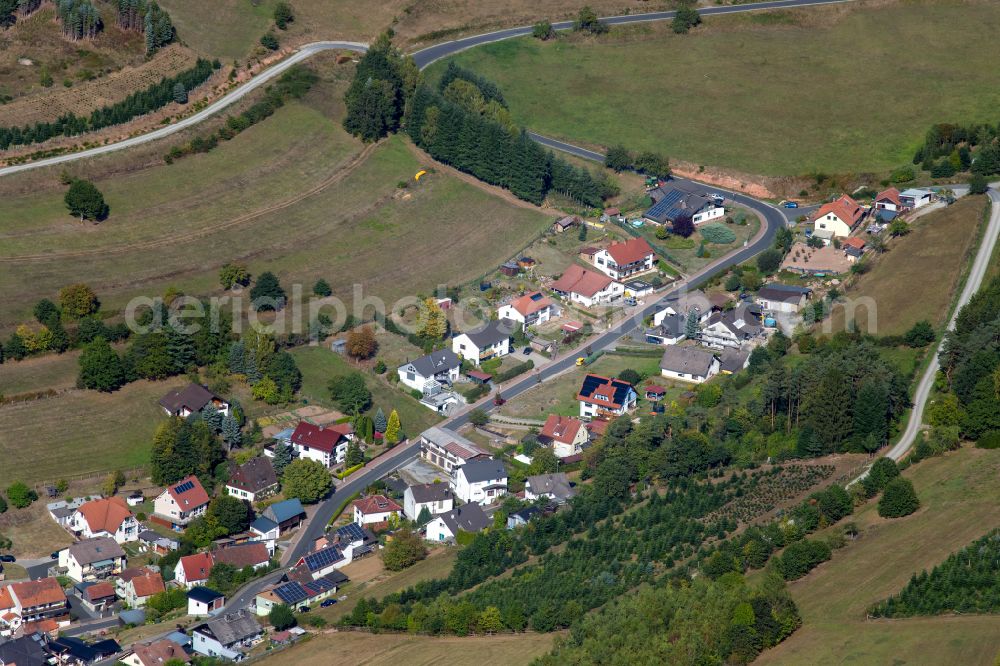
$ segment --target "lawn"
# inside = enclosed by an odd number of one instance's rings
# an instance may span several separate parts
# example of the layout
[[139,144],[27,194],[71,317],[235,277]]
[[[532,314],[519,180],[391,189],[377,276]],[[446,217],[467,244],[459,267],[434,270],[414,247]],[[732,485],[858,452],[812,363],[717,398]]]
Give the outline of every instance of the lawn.
[[225,62],[243,59],[253,47],[258,46],[258,40],[273,24],[273,10],[277,0],[217,0],[207,3],[196,0],[165,0],[161,4],[170,14],[179,36],[185,43],[200,53],[219,58]]
[[869,605],[901,590],[912,574],[928,569],[1000,524],[996,510],[1000,489],[995,481],[1000,471],[1000,452],[965,448],[946,457],[926,460],[905,473],[914,482],[923,508],[909,517],[890,521],[878,517],[874,501],[866,505],[852,517],[862,533],[859,539],[834,553],[834,558],[789,588],[803,616],[803,626],[778,647],[764,653],[756,664],[992,664],[1000,648],[1000,616],[945,617],[866,621],[865,612]]
[[517,121],[543,134],[600,146],[622,143],[635,150],[651,149],[695,164],[728,167],[766,175],[884,171],[908,163],[931,123],[943,122],[993,122],[1000,97],[1000,73],[994,65],[1000,55],[1000,42],[992,38],[1000,27],[1000,5],[994,2],[955,0],[917,0],[842,5],[704,19],[704,24],[688,35],[673,35],[668,23],[615,28],[603,38],[564,37],[544,43],[530,38],[500,42],[460,53],[455,60],[498,82]]
[[0,406],[0,458],[5,462],[0,468],[0,487],[5,487],[17,479],[31,483],[53,482],[59,479],[118,469],[132,469],[146,464],[155,427],[166,416],[156,402],[169,391],[183,385],[187,380],[179,377],[160,382],[139,381],[126,386],[112,394],[75,390],[47,399]]
[[74,388],[78,372],[78,361],[80,352],[74,350],[61,354],[50,354],[17,362],[10,359],[0,365],[0,394],[9,397],[22,393],[52,389],[56,390]]
[[[732,243],[716,244],[707,241],[698,228],[688,239],[673,235],[664,240],[658,239],[655,234],[657,227],[650,225],[643,226],[643,234],[655,248],[661,248],[667,252],[670,258],[687,274],[693,274],[732,251],[740,247],[760,230],[760,222],[758,218],[744,209],[729,210],[726,217],[708,224],[719,224],[734,233],[735,239]],[[746,224],[727,223],[725,219],[744,220]],[[704,256],[698,256],[699,248],[704,243]]]
[[340,96],[341,86],[333,85],[321,88],[304,101],[287,105],[272,117],[207,154],[193,155],[173,164],[130,170],[128,155],[109,156],[96,181],[111,206],[111,218],[99,225],[81,225],[65,213],[57,170],[44,170],[0,182],[0,195],[8,194],[0,213],[0,287],[9,297],[0,319],[0,330],[8,331],[29,317],[33,303],[84,277],[109,310],[121,309],[133,296],[157,296],[173,285],[188,294],[219,294],[218,267],[229,261],[244,261],[254,275],[269,269],[278,275],[289,294],[298,282],[308,294],[315,279],[325,276],[339,297],[352,296],[354,286],[387,301],[474,278],[506,260],[513,248],[523,247],[549,223],[542,212],[515,206],[457,178],[433,173],[405,191],[396,187],[424,166],[399,137],[365,149],[338,126],[336,109],[329,118],[327,94]]
[[301,644],[268,657],[267,663],[276,666],[394,666],[401,664],[432,664],[447,663],[453,666],[482,666],[482,664],[526,665],[551,650],[555,634],[524,633],[515,635],[505,634],[477,637],[433,637],[402,634],[371,634],[363,632],[340,632],[317,636]]
[[[936,328],[944,324],[969,258],[974,254],[979,240],[979,230],[988,201],[984,196],[962,198],[947,208],[930,213],[916,220],[909,234],[890,242],[888,251],[875,259],[871,270],[860,277],[846,292],[846,307],[854,309],[853,318],[858,328],[879,335],[902,334],[919,320],[928,319]],[[821,325],[832,331],[844,330],[846,320],[850,318],[844,305],[838,305],[829,320]],[[875,308],[874,321],[868,305],[873,303]]]
[[[291,352],[303,374],[303,384],[300,394],[304,401],[331,407],[335,407],[329,397],[327,386],[331,378],[348,373],[355,370],[350,361],[323,346],[298,347]],[[373,405],[369,411],[372,416],[380,405],[387,417],[393,408],[398,411],[403,431],[412,438],[440,420],[435,413],[421,404],[410,395],[394,388],[384,381],[364,371],[366,383],[373,396]],[[390,368],[389,372],[395,372],[394,368]]]
[[[55,522],[48,513],[45,504],[49,500],[44,496],[26,509],[9,508],[6,512],[0,515],[0,534],[12,541],[11,552],[19,558],[33,558],[48,557],[50,553],[71,544],[74,540],[69,533]],[[5,565],[5,572],[8,578],[14,578],[19,572],[10,570],[9,565]]]

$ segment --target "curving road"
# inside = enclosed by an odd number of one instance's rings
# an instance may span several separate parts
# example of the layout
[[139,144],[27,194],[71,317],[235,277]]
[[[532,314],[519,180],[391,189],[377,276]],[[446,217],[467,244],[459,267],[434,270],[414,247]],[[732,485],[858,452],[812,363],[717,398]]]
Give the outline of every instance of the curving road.
[[[17,165],[0,168],[0,177],[37,168],[70,162],[110,153],[166,137],[199,123],[238,101],[254,90],[270,81],[293,65],[324,51],[331,50],[366,51],[368,47],[366,43],[343,41],[320,41],[304,45],[290,57],[263,71],[247,82],[209,105],[200,112],[172,124],[141,135],[103,146]],[[442,43],[419,50],[412,55],[419,68],[423,69],[440,59],[477,46],[531,34],[532,26],[521,26]],[[702,16],[706,16],[843,3],[854,0],[769,0],[752,4],[712,7],[698,10]],[[673,19],[675,11],[664,11],[602,18],[610,26]],[[572,20],[553,23],[555,30],[569,30],[573,24]]]

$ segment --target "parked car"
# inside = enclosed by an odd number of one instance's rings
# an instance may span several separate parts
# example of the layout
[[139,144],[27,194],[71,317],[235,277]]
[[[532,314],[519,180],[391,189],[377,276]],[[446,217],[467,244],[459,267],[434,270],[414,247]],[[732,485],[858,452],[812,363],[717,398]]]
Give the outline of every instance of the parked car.
[[7,563],[12,563],[16,562],[16,557],[12,555],[8,554],[0,555],[0,562]]
[[328,598],[321,603],[321,607],[329,607],[338,603],[338,600],[334,598]]
[[523,348],[522,353],[525,355],[529,355],[532,353],[532,349],[529,345],[528,347]]
[[50,554],[50,559],[54,560],[58,560],[59,558],[59,551],[55,551],[51,553]]
[[790,209],[794,209],[798,208],[798,203],[793,201],[787,201],[782,205],[786,208]]
[[308,606],[304,606],[298,610],[301,613],[307,613],[311,611],[311,607]]
[[575,362],[576,366],[582,366],[586,363],[586,358],[584,357],[578,357]]

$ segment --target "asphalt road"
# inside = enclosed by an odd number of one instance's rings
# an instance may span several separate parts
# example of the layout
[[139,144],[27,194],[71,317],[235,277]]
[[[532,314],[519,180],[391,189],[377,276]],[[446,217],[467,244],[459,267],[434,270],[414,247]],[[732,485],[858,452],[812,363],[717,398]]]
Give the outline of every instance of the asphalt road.
[[[695,288],[708,279],[736,264],[744,262],[773,245],[777,231],[788,224],[783,210],[748,196],[699,183],[694,184],[710,193],[719,194],[730,200],[755,211],[763,219],[764,229],[752,243],[724,257],[719,261],[694,274],[658,299],[638,310],[630,317],[594,339],[518,381],[501,387],[501,395],[508,400],[560,374],[575,365],[576,358],[588,347],[598,350],[611,346],[620,338],[640,328],[645,317],[651,315],[661,307],[661,302],[684,292]],[[547,147],[574,155],[591,161],[604,162],[603,154],[530,132],[531,138]],[[457,429],[469,422],[470,408],[447,420],[442,426],[451,429]],[[488,398],[478,404],[484,408],[490,405]],[[693,183],[684,179],[674,178],[676,182]]]

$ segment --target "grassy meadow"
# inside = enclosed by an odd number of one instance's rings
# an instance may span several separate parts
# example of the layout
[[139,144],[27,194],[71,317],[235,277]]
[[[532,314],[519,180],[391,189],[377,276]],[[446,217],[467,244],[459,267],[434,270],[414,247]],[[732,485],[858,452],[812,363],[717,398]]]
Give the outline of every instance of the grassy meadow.
[[499,83],[516,120],[543,134],[593,145],[623,144],[635,150],[650,149],[697,164],[726,167],[772,176],[826,173],[883,171],[908,163],[931,123],[994,121],[1000,97],[1000,42],[992,38],[1000,27],[1000,4],[978,0],[882,1],[708,18],[689,35],[674,35],[666,23],[617,28],[601,38],[571,36],[545,42],[527,38],[491,44],[459,54],[454,60]]

